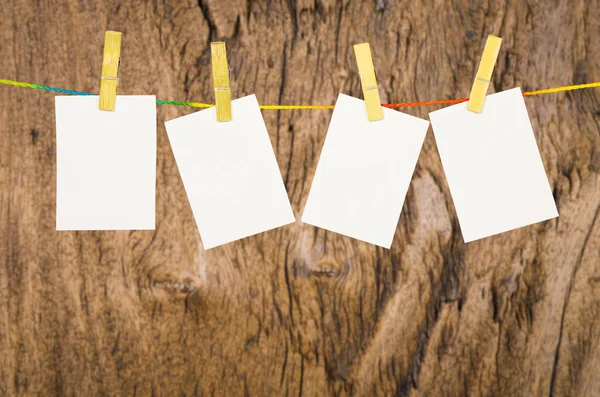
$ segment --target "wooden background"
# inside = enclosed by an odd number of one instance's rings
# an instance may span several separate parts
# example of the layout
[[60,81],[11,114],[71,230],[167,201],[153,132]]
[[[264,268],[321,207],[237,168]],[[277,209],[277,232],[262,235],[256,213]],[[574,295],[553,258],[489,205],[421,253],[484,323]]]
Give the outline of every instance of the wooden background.
[[[0,395],[5,396],[529,396],[600,396],[600,89],[526,98],[526,102],[561,217],[465,245],[431,131],[427,136],[390,251],[299,223],[207,251],[203,249],[162,122],[194,110],[172,106],[158,106],[157,226],[155,231],[55,232],[55,148],[54,93],[0,85]],[[339,92],[361,97],[352,44],[371,42],[383,102],[447,99],[467,96],[488,33],[504,38],[490,92],[521,86],[523,91],[600,80],[599,0],[505,1],[440,0],[419,2],[306,0],[270,1],[21,1],[2,0],[0,77],[98,93],[105,30],[123,31],[120,94],[155,94],[161,99],[213,102],[209,42],[227,41],[234,98],[255,93],[262,104],[333,104]],[[307,196],[332,111],[262,111],[293,208],[299,220]],[[405,110],[425,119],[432,106]]]

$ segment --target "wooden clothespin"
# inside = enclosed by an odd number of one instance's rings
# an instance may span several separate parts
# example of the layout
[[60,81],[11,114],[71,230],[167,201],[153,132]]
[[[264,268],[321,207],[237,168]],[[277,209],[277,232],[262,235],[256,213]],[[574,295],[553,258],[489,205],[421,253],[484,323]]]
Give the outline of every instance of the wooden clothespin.
[[99,99],[99,109],[101,110],[114,111],[116,99],[118,83],[118,73],[120,58],[121,32],[110,31],[106,31],[105,36],[101,83]]
[[502,42],[501,38],[489,34],[478,69],[477,74],[472,87],[467,106],[468,110],[478,113],[481,113],[486,94],[490,83],[493,70],[498,57],[500,47]]
[[215,96],[217,122],[230,121],[232,120],[231,105],[231,97],[229,75],[228,64],[226,54],[226,46],[224,42],[211,42],[212,68]]
[[356,58],[365,102],[369,121],[374,121],[383,119],[383,113],[375,74],[369,42],[360,44],[354,45],[354,50]]

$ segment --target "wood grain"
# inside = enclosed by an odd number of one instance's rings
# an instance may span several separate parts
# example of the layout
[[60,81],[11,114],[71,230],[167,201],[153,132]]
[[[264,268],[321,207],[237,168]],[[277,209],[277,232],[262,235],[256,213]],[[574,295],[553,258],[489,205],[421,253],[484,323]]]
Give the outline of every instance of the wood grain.
[[[54,98],[50,92],[0,86],[0,396],[600,396],[600,113],[598,89],[525,98],[560,214],[559,218],[464,245],[432,134],[428,133],[390,251],[298,223],[207,251],[203,249],[162,122],[193,111],[175,106],[158,106],[157,227],[155,231],[55,232],[55,161]],[[399,1],[339,1],[329,0],[245,1],[15,1],[2,0],[0,75],[4,78],[93,92],[99,91],[104,31],[123,31],[119,89],[120,94],[155,94],[161,99],[213,102],[209,42],[226,41],[233,98],[255,93],[262,104],[333,104],[339,92],[361,97],[361,89],[351,45],[370,42],[383,102],[449,99],[468,95],[488,33],[504,38],[489,93],[521,85],[523,91],[600,80],[599,0]],[[298,219],[306,201],[331,111],[263,111],[284,181]],[[408,108],[407,113],[423,117],[438,107]]]

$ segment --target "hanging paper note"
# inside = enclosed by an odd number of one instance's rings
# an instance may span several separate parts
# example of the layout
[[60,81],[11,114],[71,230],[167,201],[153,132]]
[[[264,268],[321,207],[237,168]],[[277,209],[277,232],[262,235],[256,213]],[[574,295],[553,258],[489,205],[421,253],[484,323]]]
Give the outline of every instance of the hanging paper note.
[[428,121],[383,107],[383,119],[371,122],[367,118],[366,108],[363,100],[340,94],[335,107],[303,215],[302,221],[315,226],[387,248],[391,245],[409,184],[429,125]]
[[475,113],[467,110],[467,103],[462,103],[429,113],[437,145],[457,214],[464,240],[468,242],[556,217],[558,213],[539,152],[520,87],[486,96],[482,113]]
[[256,97],[251,95],[231,101],[232,121],[218,122],[214,107],[178,118],[165,123],[170,142],[205,250],[291,223],[296,222],[293,213]]
[[98,110],[98,96],[59,96],[55,98],[56,112],[57,184],[56,230],[138,230],[155,228],[156,118],[156,96],[118,96],[115,111]]

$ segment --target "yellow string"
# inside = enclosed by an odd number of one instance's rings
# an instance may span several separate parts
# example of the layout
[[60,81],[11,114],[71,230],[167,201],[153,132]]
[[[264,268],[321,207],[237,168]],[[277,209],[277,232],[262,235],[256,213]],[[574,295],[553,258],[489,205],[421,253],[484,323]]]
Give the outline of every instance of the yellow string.
[[332,105],[260,105],[261,110],[262,109],[275,110],[280,110],[301,109],[332,109],[335,107]]
[[523,93],[524,96],[530,96],[542,94],[562,92],[587,88],[591,88],[600,87],[600,82],[592,82],[594,83],[589,83],[552,88],[527,92]]
[[[39,89],[56,92],[74,95],[94,95],[90,93],[75,91],[28,83],[4,79],[0,79],[0,84]],[[594,82],[582,84],[565,86],[526,92],[523,93],[524,96],[529,96],[569,91],[590,88],[600,87],[600,82]],[[259,108],[267,110],[282,110],[305,109],[333,109],[334,105],[261,105]],[[402,107],[457,103],[466,101],[469,98],[461,98],[463,99],[450,100],[430,101],[414,102],[391,104],[383,104],[383,106],[394,108]],[[214,107],[214,104],[210,104],[194,102],[185,102],[162,100],[157,100],[157,104],[164,104],[179,105],[200,108]]]

